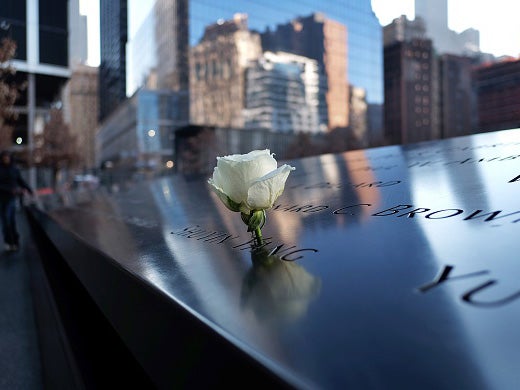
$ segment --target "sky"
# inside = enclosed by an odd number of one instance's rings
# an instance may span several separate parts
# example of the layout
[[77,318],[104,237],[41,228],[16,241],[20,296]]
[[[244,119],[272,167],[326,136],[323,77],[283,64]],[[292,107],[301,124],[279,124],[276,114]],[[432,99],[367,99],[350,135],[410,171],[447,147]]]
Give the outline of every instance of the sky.
[[[520,24],[518,16],[520,12],[520,0],[493,0],[490,7],[490,0],[448,0],[448,27],[457,33],[469,28],[474,28],[480,31],[480,50],[497,56],[506,55],[518,57],[520,53]],[[99,66],[99,0],[80,0],[80,13],[87,15],[88,31],[88,64],[92,66]],[[405,15],[410,19],[414,19],[414,0],[372,0],[372,7],[382,26],[391,23],[394,18]],[[138,11],[129,14],[129,37],[132,37],[149,10],[152,0],[129,0],[129,9]]]

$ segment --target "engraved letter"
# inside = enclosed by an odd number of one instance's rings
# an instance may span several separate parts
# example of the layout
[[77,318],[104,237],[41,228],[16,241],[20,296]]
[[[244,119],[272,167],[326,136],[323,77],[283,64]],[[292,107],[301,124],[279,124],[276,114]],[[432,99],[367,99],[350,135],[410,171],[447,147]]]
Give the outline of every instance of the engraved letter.
[[[463,210],[459,209],[444,209],[446,210],[442,210],[436,211],[425,216],[425,218],[430,219],[440,219],[452,217],[460,214],[464,212]],[[453,211],[451,214],[444,216],[433,218],[432,215],[439,213],[445,212],[446,211]]]
[[379,187],[384,187],[394,185],[401,183],[401,181],[400,180],[396,180],[394,181],[384,182],[376,186]]
[[508,296],[498,300],[492,301],[476,301],[471,297],[480,291],[493,285],[498,282],[495,280],[490,280],[478,286],[462,295],[462,300],[468,303],[476,306],[487,307],[495,307],[503,305],[508,303],[520,297],[520,290]]
[[317,249],[309,248],[306,249],[301,249],[290,252],[281,257],[281,260],[288,261],[294,261],[303,258],[303,256],[299,256],[294,258],[288,258],[289,255],[299,252],[310,251],[317,252],[319,251]]
[[213,240],[217,240],[216,244],[221,244],[227,240],[230,239],[235,239],[240,237],[238,236],[234,236],[224,233],[222,233],[217,236],[209,238],[204,240],[206,242],[212,242]]
[[[282,244],[275,246],[275,248],[269,251],[268,256],[270,256],[278,253],[280,250],[285,244],[282,243]],[[296,246],[291,246],[291,247],[284,249],[282,252],[292,249],[296,248]]]
[[311,205],[306,205],[304,206],[298,207],[294,209],[293,209],[289,211],[295,212],[299,212],[305,209],[311,209],[315,206]]
[[490,221],[494,219],[498,219],[502,218],[519,213],[520,213],[520,211],[513,212],[508,214],[497,217],[502,211],[501,210],[479,215],[483,210],[476,210],[476,211],[469,215],[468,217],[464,218],[464,220],[468,220],[472,219],[479,218],[486,216],[489,216],[484,220],[486,221]]
[[520,175],[518,175],[518,176],[509,181],[509,183],[516,182],[516,181],[520,181]]
[[433,281],[422,286],[417,289],[421,292],[424,293],[437,286],[449,280],[461,279],[469,277],[478,276],[489,273],[489,271],[485,270],[471,273],[463,275],[460,275],[449,278],[449,275],[454,267],[450,265],[445,265],[440,275],[436,277]]
[[322,211],[328,208],[330,206],[324,205],[322,206],[315,206],[310,209],[308,209],[301,212],[306,213],[317,212]]
[[408,216],[408,218],[413,218],[415,214],[420,213],[422,213],[430,210],[432,209],[424,208],[418,208],[409,212],[396,216],[399,217]]
[[402,210],[413,207],[413,205],[400,205],[393,207],[374,214],[371,215],[373,216],[386,216],[395,214]]
[[342,212],[343,210],[348,209],[353,207],[362,206],[371,206],[371,204],[355,204],[357,205],[353,205],[340,208],[333,211],[333,214],[344,214],[355,215],[354,213],[350,212]]
[[517,156],[510,156],[500,159],[499,161],[513,160],[519,157],[520,157],[520,155],[515,155]]

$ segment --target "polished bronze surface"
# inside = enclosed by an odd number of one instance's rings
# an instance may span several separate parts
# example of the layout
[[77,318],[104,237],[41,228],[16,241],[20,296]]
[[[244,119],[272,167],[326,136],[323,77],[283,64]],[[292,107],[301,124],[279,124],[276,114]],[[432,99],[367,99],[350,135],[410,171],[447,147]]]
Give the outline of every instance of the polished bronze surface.
[[229,212],[209,188],[205,177],[172,176],[132,185],[120,192],[72,193],[59,197],[41,198],[41,206],[59,225],[114,260],[122,267],[182,306],[185,310],[280,376],[300,387],[337,388],[492,388],[497,389],[516,388],[520,382],[520,332],[520,260],[520,129],[406,146],[392,146],[289,161],[296,168],[287,181],[285,192],[267,214],[262,251],[252,252],[250,236],[238,213]]

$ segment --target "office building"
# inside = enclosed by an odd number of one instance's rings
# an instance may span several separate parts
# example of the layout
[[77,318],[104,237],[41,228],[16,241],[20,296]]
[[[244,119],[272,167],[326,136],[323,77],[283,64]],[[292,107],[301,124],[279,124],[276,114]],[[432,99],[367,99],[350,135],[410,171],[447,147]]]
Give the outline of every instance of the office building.
[[131,96],[139,88],[144,86],[152,73],[156,74],[157,60],[157,55],[155,33],[155,28],[156,22],[154,9],[152,8],[139,27],[134,35],[132,36],[127,45],[127,96]]
[[366,98],[366,90],[360,87],[350,86],[349,91],[349,118],[352,141],[358,148],[365,148],[369,146],[368,119],[368,106]]
[[[216,18],[226,18],[231,12],[240,12],[249,15],[248,24],[252,31],[266,32],[267,27],[272,31],[276,29],[278,25],[285,25],[301,16],[320,13],[347,27],[347,48],[346,55],[347,59],[346,80],[348,84],[365,89],[368,108],[368,120],[370,143],[373,147],[379,144],[382,136],[383,76],[382,28],[378,19],[372,9],[370,0],[322,0],[315,2],[292,0],[277,3],[256,1],[252,2],[238,2],[230,0],[222,0],[214,3],[200,2],[190,2],[190,41],[192,45],[197,44],[204,31],[204,27],[215,22]],[[291,52],[283,47],[277,47],[270,50]],[[300,52],[295,54],[313,58]]]
[[[156,42],[157,70],[158,85],[159,89],[170,89],[174,91],[188,91],[189,87],[189,21],[188,8],[189,4],[188,0],[156,0],[154,7],[155,17],[155,38]],[[182,109],[187,109],[187,106]]]
[[[385,74],[395,78],[395,70],[390,69],[395,53],[389,48],[393,42],[405,42],[406,50],[401,62],[393,62],[394,66],[399,66],[405,83],[413,76],[423,80],[430,79],[429,89],[431,90],[431,97],[419,96],[411,92],[399,95],[403,99],[412,99],[400,103],[403,107],[407,106],[414,107],[412,112],[422,113],[426,109],[432,113],[430,120],[431,126],[430,137],[423,133],[424,127],[420,130],[412,130],[418,134],[423,134],[419,139],[449,138],[473,133],[476,127],[476,119],[475,102],[471,77],[472,66],[476,59],[465,56],[450,54],[437,54],[434,49],[431,53],[422,52],[420,55],[430,59],[427,64],[418,59],[415,55],[411,57],[406,55],[406,51],[416,50],[406,45],[415,39],[419,41],[427,40],[426,26],[424,21],[421,17],[417,17],[413,20],[409,20],[403,15],[384,28],[385,56]],[[411,112],[401,111],[400,113],[392,112],[396,107],[396,101],[387,101],[385,118],[389,121],[395,120],[398,116],[403,116],[408,129],[412,129],[414,121],[422,122],[426,118],[418,119],[411,117]],[[399,142],[400,137],[395,137],[396,128],[391,124],[386,122],[390,143]],[[396,93],[391,89],[395,87],[392,80],[386,80],[389,90],[388,95]],[[434,19],[439,27],[444,25],[442,19]],[[420,103],[421,107],[416,106]]]
[[473,60],[468,57],[445,54],[438,57],[439,80],[440,84],[439,90],[440,94],[440,111],[441,127],[440,132],[441,138],[447,138],[471,134],[476,131],[477,120],[476,103],[473,90],[472,75]]
[[88,49],[87,42],[88,44],[87,31],[87,16],[80,14],[79,5],[79,0],[68,0],[69,8],[68,7],[69,21],[69,64],[71,68],[78,64],[85,64],[88,57]]
[[307,17],[301,17],[294,19],[288,24],[278,25],[276,30],[262,33],[262,46],[265,51],[284,51],[317,60],[320,77],[319,90],[319,116],[321,130],[348,126],[348,99],[347,58],[347,29],[345,25],[330,19],[319,13],[315,13]]
[[96,148],[95,137],[98,125],[97,119],[98,105],[98,68],[89,66],[82,64],[78,64],[73,69],[71,76],[64,89],[63,94],[63,119],[68,125],[72,134],[77,139],[78,150],[79,166],[84,169],[91,169],[96,167]]
[[[161,90],[170,90],[179,92],[179,96],[189,96],[189,79],[190,75],[189,62],[189,18],[188,14],[189,4],[188,0],[154,0],[149,11],[127,45],[128,51],[127,62],[128,66],[127,83],[127,96],[131,96],[139,87],[150,88],[149,78],[153,78],[157,88]],[[180,101],[185,120],[189,121],[189,100]]]
[[174,130],[187,124],[182,117],[180,101],[187,99],[179,93],[168,90],[155,90],[139,89],[135,94],[124,102],[102,123],[96,136],[98,166],[107,166],[107,162],[114,170],[125,171],[131,174],[143,171],[156,172],[165,168],[165,164],[173,158]]
[[384,46],[395,43],[396,42],[409,41],[415,38],[420,39],[425,39],[427,38],[425,22],[421,17],[417,17],[413,20],[409,20],[405,15],[401,15],[400,17],[396,18],[389,24],[383,27],[383,42]]
[[127,0],[100,0],[100,55],[99,78],[99,121],[103,121],[106,117],[118,107],[118,105],[126,99],[126,54],[127,32],[127,21],[128,17],[127,6]]
[[459,33],[449,29],[448,24],[448,0],[415,0],[415,17],[421,17],[425,22],[428,38],[432,39],[435,50],[439,54],[474,55],[479,52],[480,40],[478,31],[471,28]]
[[520,128],[520,58],[509,58],[496,63],[489,63],[480,66],[474,70],[475,88],[477,94],[478,130],[480,132],[494,131],[505,129]]
[[251,61],[246,71],[246,89],[244,116],[244,128],[249,129],[267,129],[278,132],[295,132],[316,133],[320,131],[318,114],[319,98],[319,74],[317,61],[305,57],[283,52],[265,52],[262,57],[257,60]]
[[386,142],[390,144],[404,144],[435,139],[439,138],[439,128],[436,120],[435,87],[435,61],[431,39],[414,39],[407,41],[397,41],[384,47],[385,103],[384,113]]
[[[1,0],[0,5],[0,22],[3,27],[0,31],[0,38],[11,37],[17,44],[17,51],[12,64],[16,71],[16,81],[27,85],[15,103],[15,111],[19,114],[14,127],[13,140],[17,139],[21,142],[21,146],[13,146],[13,150],[27,151],[29,156],[34,148],[33,141],[33,135],[37,132],[43,131],[46,119],[51,107],[60,97],[61,88],[70,77],[69,60],[69,42],[68,37],[69,29],[67,0]],[[36,184],[35,171],[31,169],[29,181],[34,188]]]
[[191,112],[190,117],[193,124],[225,127],[240,128],[244,126],[243,112],[245,101],[245,70],[251,60],[258,59],[262,54],[260,37],[258,33],[251,32],[248,28],[248,16],[243,14],[235,14],[233,20],[223,21],[207,26],[200,42],[191,49],[191,80],[190,91],[191,97],[190,108]]

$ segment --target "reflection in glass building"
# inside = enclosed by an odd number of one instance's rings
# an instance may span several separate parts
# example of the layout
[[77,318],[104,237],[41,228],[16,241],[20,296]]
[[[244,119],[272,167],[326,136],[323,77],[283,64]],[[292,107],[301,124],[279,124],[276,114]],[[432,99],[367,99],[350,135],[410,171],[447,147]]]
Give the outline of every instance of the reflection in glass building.
[[[249,129],[258,128],[275,129],[281,132],[302,132],[313,133],[319,131],[320,125],[318,118],[318,102],[319,81],[318,66],[315,60],[304,57],[282,52],[265,52],[261,58],[251,63],[246,72],[246,100],[244,113],[245,121],[245,127]],[[324,120],[322,125],[327,126]]]
[[119,106],[116,110],[104,123],[97,136],[99,166],[116,166],[121,169],[130,172],[144,172],[148,170],[158,170],[169,168],[167,163],[171,161],[173,150],[173,129],[186,124],[181,120],[182,114],[179,110],[179,103],[186,98],[181,93],[165,90],[151,90],[141,89],[129,99]]
[[126,99],[126,53],[127,31],[127,0],[100,0],[100,56],[99,79],[99,120],[102,121],[116,109],[118,105]]
[[347,30],[345,25],[330,19],[318,12],[309,16],[293,19],[290,23],[277,26],[275,31],[268,30],[262,34],[262,43],[264,50],[281,50],[310,58],[318,62],[319,78],[319,106],[320,126],[324,129],[346,128],[349,124],[348,117],[348,84],[346,71],[347,67]]
[[204,34],[200,42],[191,48],[190,99],[190,118],[192,123],[200,125],[209,125],[225,127],[242,128],[244,124],[242,112],[245,102],[245,72],[250,60],[254,60],[260,57],[262,53],[261,43],[259,34],[249,30],[247,15],[237,14],[230,20],[226,21],[221,20],[205,27]]
[[[266,36],[277,36],[276,47],[261,47],[260,51],[282,51],[311,58],[325,65],[324,58],[328,58],[328,69],[322,73],[322,86],[324,73],[330,78],[334,73],[334,83],[325,82],[326,88],[320,91],[322,101],[326,99],[328,107],[321,107],[320,118],[327,116],[327,129],[351,127],[354,133],[365,141],[364,146],[377,146],[382,140],[383,68],[382,41],[382,28],[371,7],[370,0],[325,1],[315,2],[289,0],[282,2],[271,0],[242,2],[198,0],[191,0],[189,4],[189,44],[191,53],[190,66],[191,122],[196,124],[228,126],[240,128],[244,125],[242,110],[245,106],[245,93],[234,91],[238,88],[242,91],[247,62],[262,57],[253,43],[255,36],[262,35],[262,46],[267,45]],[[349,121],[352,114],[349,97],[353,89],[366,100],[366,110],[357,112],[355,121]],[[214,73],[228,76],[228,85],[220,78],[211,88],[202,86],[201,81]],[[197,97],[201,95],[206,99],[219,97],[220,104],[207,103],[214,107],[206,107]],[[300,36],[299,43],[284,44],[282,40],[291,38],[282,33],[291,29],[292,38]],[[136,64],[131,64],[133,75],[144,73]],[[163,65],[159,59],[156,64],[159,74]],[[162,0],[175,4],[175,0]],[[234,85],[230,80],[239,81]],[[242,72],[241,76],[232,72]],[[211,35],[206,29],[211,28]],[[204,123],[209,118],[212,122]]]
[[[347,65],[345,80],[352,86],[365,89],[368,106],[368,121],[369,141],[372,146],[379,143],[382,137],[383,72],[382,39],[382,30],[378,20],[372,10],[370,0],[356,0],[338,1],[326,0],[315,2],[289,0],[282,2],[271,0],[242,2],[226,1],[213,2],[206,0],[191,0],[190,5],[190,46],[197,45],[204,33],[205,26],[213,24],[219,20],[231,20],[234,14],[239,13],[248,15],[249,29],[263,33],[268,30],[275,31],[279,25],[289,25],[296,19],[319,13],[323,14],[325,18],[331,19],[346,26],[347,34]],[[345,106],[348,104],[348,93],[346,96]]]

